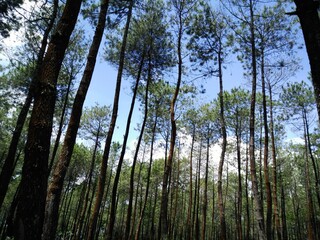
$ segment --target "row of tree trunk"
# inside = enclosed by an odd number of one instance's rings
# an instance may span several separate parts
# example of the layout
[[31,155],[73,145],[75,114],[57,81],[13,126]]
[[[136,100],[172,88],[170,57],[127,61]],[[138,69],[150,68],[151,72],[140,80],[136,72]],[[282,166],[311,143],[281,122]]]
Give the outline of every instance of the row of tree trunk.
[[[67,0],[61,17],[46,47],[46,42],[53,26],[53,21],[56,17],[58,1],[54,2],[54,9],[51,20],[43,39],[42,49],[39,53],[37,65],[25,105],[18,118],[17,125],[1,175],[0,199],[2,204],[14,169],[17,145],[26,116],[32,100],[34,101],[28,128],[28,134],[25,150],[21,182],[11,212],[15,213],[11,228],[15,229],[14,234],[15,239],[55,239],[58,224],[59,206],[65,206],[62,215],[65,226],[70,225],[70,213],[71,203],[74,196],[68,196],[66,191],[61,205],[61,196],[66,175],[75,143],[84,101],[92,76],[97,55],[104,31],[109,1],[105,0],[101,1],[99,18],[94,37],[89,52],[83,77],[76,95],[61,153],[54,168],[52,177],[48,186],[50,142],[56,98],[56,89],[57,81],[63,59],[80,11],[82,1]],[[271,188],[267,163],[268,153],[268,128],[266,118],[266,105],[263,105],[265,142],[264,167],[267,201],[267,218],[264,222],[263,209],[259,191],[255,157],[255,118],[257,69],[252,0],[250,1],[251,29],[252,89],[250,115],[250,145],[249,149],[250,169],[255,212],[255,220],[258,224],[258,234],[261,239],[271,239],[272,201],[278,238],[285,239],[285,232],[281,230],[278,214],[276,161],[273,132],[271,128],[272,155],[274,167],[273,172],[273,194]],[[178,60],[178,76],[175,92],[172,97],[170,108],[171,129],[170,136],[169,153],[165,164],[162,184],[160,218],[159,223],[159,239],[166,239],[175,234],[175,220],[177,216],[177,198],[179,190],[173,187],[175,179],[172,173],[176,141],[176,122],[175,109],[182,78],[182,71],[183,65],[181,47],[184,28],[183,7],[182,3],[177,8],[179,23],[177,48]],[[129,1],[126,26],[123,38],[115,94],[112,117],[106,141],[95,199],[91,194],[89,206],[93,205],[93,212],[89,214],[90,207],[84,205],[80,207],[82,211],[81,218],[88,218],[84,222],[72,223],[79,235],[82,229],[81,225],[88,226],[87,239],[94,239],[96,234],[101,230],[102,218],[103,200],[106,196],[105,190],[108,162],[112,138],[116,122],[125,55],[126,44],[134,1]],[[303,3],[296,1],[297,9],[295,13],[299,17],[306,43],[310,63],[318,110],[320,116],[319,84],[320,80],[320,62],[318,56],[320,45],[320,40],[319,36],[320,26],[318,14],[319,2],[310,0]],[[108,239],[113,239],[115,232],[114,227],[118,202],[118,186],[126,145],[126,139],[129,133],[131,116],[129,116],[125,137],[112,188],[110,212],[107,229]],[[227,239],[227,230],[225,221],[222,182],[222,175],[226,145],[226,135],[222,94],[220,94],[222,135],[223,139],[223,145],[218,174],[218,196],[220,219],[220,232],[219,236],[223,239]],[[195,201],[196,210],[188,209],[188,236],[195,236],[200,232],[199,219],[200,164],[199,160],[194,192],[191,184],[189,202]],[[310,191],[309,172],[306,172],[307,180],[306,188],[308,203],[309,222],[308,235],[309,239],[316,239],[318,235],[316,231],[312,198]],[[208,234],[206,230],[208,159],[206,169],[205,194],[203,200],[203,215],[201,236],[203,240]],[[142,219],[147,204],[149,184],[148,180],[144,203],[141,207],[139,223],[134,237],[139,238]],[[242,187],[239,180],[239,204],[236,209],[238,218],[237,228],[239,236],[242,236],[241,213],[242,207],[240,194]],[[128,210],[127,223],[125,227],[127,237],[133,234],[130,220],[131,210]],[[93,183],[89,180],[88,185],[83,188],[83,196],[89,201],[90,188]],[[319,181],[316,173],[317,199],[320,205],[319,188]],[[306,169],[309,169],[309,155],[314,163],[311,152],[306,156]],[[168,216],[168,207],[172,204],[171,217]],[[149,180],[152,160],[152,155],[148,172]],[[135,100],[134,96],[131,107],[132,114]],[[222,93],[222,74],[219,85]],[[306,150],[310,145],[306,136]],[[88,172],[89,179],[91,180],[92,172]],[[170,190],[172,195],[170,204],[169,198]],[[145,96],[147,105],[148,89]],[[247,224],[246,230],[250,229],[250,224]],[[192,173],[190,175],[190,183],[192,183]],[[131,182],[131,192],[134,187]],[[189,170],[192,172],[192,163]],[[263,95],[265,100],[264,86]],[[136,213],[136,208],[132,211]]]

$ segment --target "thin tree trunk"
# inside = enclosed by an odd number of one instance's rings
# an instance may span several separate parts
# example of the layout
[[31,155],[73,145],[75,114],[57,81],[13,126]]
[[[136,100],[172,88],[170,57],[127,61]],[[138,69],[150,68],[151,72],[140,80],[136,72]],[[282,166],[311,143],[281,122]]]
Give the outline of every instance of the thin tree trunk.
[[250,41],[251,47],[252,69],[252,90],[250,112],[250,122],[249,126],[250,132],[249,153],[250,159],[250,169],[253,195],[255,203],[255,209],[256,219],[258,226],[258,233],[262,240],[266,240],[266,234],[264,225],[262,207],[262,203],[259,194],[258,183],[256,173],[255,150],[255,116],[256,94],[257,71],[256,54],[254,24],[253,1],[254,0],[250,0],[250,35],[251,33]]
[[50,159],[49,164],[48,171],[48,175],[49,177],[53,166],[57,151],[60,144],[60,140],[62,133],[64,120],[66,113],[67,106],[69,97],[70,90],[72,82],[74,79],[73,74],[71,74],[70,73],[69,78],[67,89],[65,94],[66,94],[63,105],[60,118],[57,136],[56,137],[54,145]]
[[[141,61],[141,63],[138,75],[136,80],[136,84],[133,93],[132,99],[128,116],[127,121],[122,148],[114,180],[114,183],[112,191],[111,202],[111,206],[109,222],[107,230],[107,240],[111,240],[113,236],[113,231],[116,218],[116,200],[115,195],[116,197],[119,182],[122,165],[123,162],[126,149],[127,141],[129,135],[132,116],[134,108],[140,80],[140,75],[142,70],[144,58]],[[127,32],[125,34],[126,36],[129,29],[129,24],[131,19],[131,15],[134,2],[135,1],[131,1],[126,29],[125,31]],[[125,42],[124,45],[126,45]]]
[[91,81],[96,61],[96,59],[104,31],[108,4],[108,0],[104,0],[101,4],[98,22],[88,55],[85,70],[75,97],[67,130],[59,159],[55,167],[48,191],[45,213],[45,222],[43,230],[43,240],[54,240],[58,222],[58,215],[61,193],[65,176],[70,163],[73,150],[75,144],[84,102],[86,97],[87,91]]
[[273,209],[275,221],[275,224],[277,235],[278,240],[282,240],[282,233],[280,221],[279,216],[277,193],[277,162],[276,151],[275,140],[274,131],[273,110],[273,106],[272,91],[270,83],[269,84],[269,88],[270,108],[270,128],[271,140],[271,144],[273,167],[272,171],[273,175]]
[[124,65],[126,47],[127,39],[131,17],[134,1],[130,1],[129,11],[128,13],[127,20],[123,37],[120,55],[118,72],[114,99],[112,116],[106,140],[105,147],[102,160],[100,171],[98,186],[94,208],[90,220],[88,237],[87,240],[93,240],[95,235],[96,228],[98,217],[99,212],[101,205],[102,200],[105,186],[108,161],[113,134],[115,128],[118,112],[120,93],[121,88],[122,76]]
[[311,190],[310,176],[309,165],[308,149],[307,130],[307,121],[306,112],[304,108],[302,113],[303,115],[304,130],[305,150],[305,168],[306,180],[305,178],[306,183],[305,188],[306,188],[307,206],[307,228],[308,240],[311,240],[316,239],[317,234],[316,231],[315,217],[313,203],[313,198]]
[[246,239],[250,239],[250,230],[251,232],[250,224],[250,220],[249,197],[249,192],[248,179],[249,165],[248,150],[248,146],[247,144],[246,151],[246,162],[245,179],[245,187],[246,205]]
[[200,240],[200,224],[199,217],[200,199],[200,177],[201,167],[202,149],[202,140],[200,140],[199,153],[198,161],[198,165],[196,181],[196,185],[195,190],[196,190],[195,199],[195,204],[194,202],[195,208],[195,217],[194,215],[195,226],[194,235],[196,240]]
[[238,192],[237,196],[238,200],[237,205],[237,230],[238,240],[242,240],[242,193],[242,186],[241,167],[241,121],[239,121],[239,113],[237,109],[236,111],[236,142],[237,154],[238,174]]
[[196,131],[195,124],[194,123],[192,133],[192,137],[190,153],[189,173],[189,200],[187,218],[187,227],[186,232],[187,230],[187,239],[192,240],[193,238],[193,227],[191,213],[192,215],[192,210],[193,204],[192,206],[193,196],[193,185],[192,181],[193,169],[192,163],[193,164],[192,158],[193,158],[194,145],[195,139],[195,129]]
[[313,170],[315,178],[315,185],[316,195],[319,208],[320,206],[320,192],[318,171],[315,158],[311,148],[310,136],[309,131],[309,125],[307,117],[305,117],[306,130],[307,144],[308,151],[311,159]]
[[269,150],[269,135],[268,122],[267,113],[266,92],[264,70],[265,66],[264,65],[264,51],[262,48],[261,53],[261,75],[262,85],[263,111],[263,115],[264,137],[264,154],[263,158],[264,166],[264,176],[265,184],[266,196],[267,204],[266,231],[266,236],[268,240],[272,240],[272,203],[271,186],[269,178],[268,160]]
[[168,159],[166,164],[163,179],[162,192],[160,213],[161,225],[161,239],[166,239],[168,236],[168,191],[169,193],[168,184],[169,176],[171,175],[175,144],[177,130],[176,130],[175,107],[179,92],[182,79],[182,69],[183,65],[182,54],[182,32],[183,34],[182,27],[182,14],[180,10],[179,17],[179,29],[177,42],[178,64],[178,76],[175,91],[172,97],[170,107],[171,134],[170,142],[170,146]]
[[281,177],[281,173],[280,174],[281,195],[281,211],[282,233],[281,231],[283,240],[288,240],[287,220],[286,217],[286,207],[285,198],[283,182]]
[[157,115],[156,118],[155,118],[152,130],[152,136],[151,141],[150,154],[148,170],[147,175],[147,182],[145,195],[142,208],[140,214],[139,221],[137,227],[136,226],[135,240],[138,240],[139,238],[141,229],[142,221],[144,217],[146,207],[149,193],[149,189],[151,173],[152,168],[153,156],[153,152],[155,137],[156,128],[157,124]]
[[84,198],[80,200],[83,201],[83,205],[80,217],[78,221],[77,233],[76,232],[77,239],[82,239],[83,227],[85,221],[85,217],[87,212],[90,190],[91,192],[92,178],[96,160],[96,155],[99,144],[99,138],[101,127],[99,126],[97,131],[96,136],[94,148],[92,157],[91,162],[90,168],[88,176],[88,179],[85,196],[84,197]]
[[[226,228],[225,213],[223,200],[222,185],[222,181],[223,167],[225,158],[227,143],[227,134],[225,121],[224,114],[224,110],[223,89],[222,66],[222,52],[221,48],[218,53],[218,57],[219,79],[219,86],[220,90],[219,94],[220,106],[220,122],[221,126],[222,144],[221,149],[222,147],[219,164],[218,173],[218,199],[219,207],[220,225],[220,229],[221,233],[220,237],[222,240],[226,240],[227,238]],[[218,44],[221,46],[221,43]]]
[[44,217],[44,212],[46,200],[46,196],[48,176],[48,160],[50,148],[50,142],[56,98],[56,86],[58,77],[70,37],[74,29],[79,13],[82,1],[73,1],[67,0],[62,16],[52,37],[42,64],[37,85],[34,96],[34,105],[30,120],[28,132],[28,136],[25,149],[25,157],[22,171],[21,188],[19,192],[16,218],[15,223],[16,233],[14,237],[28,239],[41,239]]
[[208,129],[207,134],[208,134],[207,139],[207,145],[206,150],[207,148],[206,157],[205,174],[204,193],[202,211],[202,228],[201,239],[204,240],[206,239],[206,229],[207,221],[206,223],[207,216],[207,212],[208,196],[208,192],[207,194],[208,188],[208,178],[209,162],[209,158],[210,140],[209,134],[210,130],[208,125]]
[[[149,76],[147,82],[145,94],[145,106],[143,122],[141,128],[135,152],[131,169],[130,178],[129,198],[129,202],[127,210],[127,217],[126,222],[125,235],[124,239],[130,239],[131,220],[132,214],[133,197],[134,189],[134,178],[135,168],[137,161],[141,143],[145,128],[148,114],[148,100],[149,84],[151,80],[151,68],[149,71]],[[143,55],[139,69],[139,79],[142,69],[142,68],[144,61],[144,57]],[[150,65],[149,63],[149,67],[150,69]]]
[[[142,165],[141,163],[139,167],[138,178],[138,182],[136,183],[135,196],[134,202],[133,211],[132,219],[133,221],[131,225],[129,239],[133,239],[134,232],[136,223],[137,207],[138,198],[139,192],[140,178],[142,169]],[[142,159],[144,159],[146,148],[146,146],[144,146],[143,155]]]

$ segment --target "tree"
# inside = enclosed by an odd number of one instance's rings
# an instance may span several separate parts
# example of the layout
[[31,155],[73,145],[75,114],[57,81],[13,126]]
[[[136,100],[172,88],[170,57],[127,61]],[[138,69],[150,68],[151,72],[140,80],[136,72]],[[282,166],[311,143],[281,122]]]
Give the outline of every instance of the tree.
[[299,19],[302,30],[309,59],[311,69],[312,81],[314,89],[315,98],[317,103],[317,107],[319,119],[320,119],[320,61],[317,53],[320,52],[320,37],[319,39],[320,31],[319,4],[319,1],[310,0],[302,1],[294,0],[296,7],[296,11],[287,14],[292,15],[297,15]]
[[[237,203],[237,222],[237,233],[239,239],[243,239],[242,210],[243,200],[242,199],[243,192],[242,161],[243,143],[247,144],[246,141],[245,136],[248,131],[247,127],[249,122],[249,110],[250,96],[249,92],[243,89],[239,88],[234,88],[229,92],[224,92],[225,105],[226,113],[226,125],[228,126],[228,130],[232,133],[229,135],[235,135],[236,141],[235,145],[236,149],[237,167],[238,180]],[[250,226],[250,217],[247,213],[246,219],[246,223],[247,231],[245,238],[249,238]],[[245,192],[248,193],[247,184],[247,180]],[[245,172],[245,178],[247,175]],[[246,199],[248,196],[246,193]]]
[[101,4],[101,8],[98,22],[93,40],[89,51],[86,65],[83,76],[74,101],[66,135],[58,163],[55,167],[52,180],[51,180],[47,195],[46,211],[43,238],[46,239],[54,239],[57,226],[60,197],[63,186],[63,183],[66,172],[71,159],[73,149],[75,142],[82,112],[82,108],[85,100],[87,91],[90,84],[97,56],[104,30],[108,5],[108,1],[103,1]]
[[121,84],[124,66],[125,57],[126,51],[126,47],[129,30],[134,2],[133,0],[128,2],[129,6],[128,5],[127,19],[124,32],[119,58],[119,65],[117,77],[115,93],[113,105],[112,116],[106,140],[104,152],[102,161],[101,165],[100,174],[94,207],[90,220],[89,228],[88,239],[93,239],[95,235],[97,221],[99,212],[101,205],[104,189],[106,178],[106,173],[109,155],[111,143],[112,143],[112,138],[117,118],[118,110],[118,106],[120,94]]
[[189,14],[196,4],[190,1],[186,1],[173,0],[171,3],[174,9],[175,15],[175,20],[177,23],[177,44],[178,70],[176,86],[175,91],[172,97],[170,105],[170,115],[171,127],[170,146],[168,158],[166,163],[163,178],[162,192],[161,201],[161,209],[160,218],[161,230],[159,238],[166,239],[168,236],[169,231],[168,220],[168,185],[169,177],[171,173],[173,160],[174,156],[174,149],[176,141],[176,137],[177,131],[176,126],[175,107],[182,81],[183,67],[182,39],[185,31],[186,26],[186,22],[189,17]]
[[51,133],[52,129],[52,120],[54,111],[56,96],[56,85],[58,76],[67,46],[72,32],[76,23],[82,1],[67,1],[63,13],[53,34],[41,66],[40,75],[36,88],[34,98],[34,105],[28,129],[28,137],[25,149],[25,155],[21,182],[18,195],[18,201],[15,219],[15,228],[18,229],[15,234],[15,238],[34,239],[41,239],[42,228],[44,217],[45,197],[47,188],[47,175]]
[[101,143],[105,136],[107,127],[110,121],[110,117],[111,113],[110,107],[106,106],[100,106],[97,104],[89,109],[86,108],[82,117],[81,128],[81,132],[84,138],[88,140],[92,140],[94,142],[91,163],[87,176],[85,180],[86,188],[85,192],[80,216],[78,220],[77,234],[76,235],[78,239],[84,236],[83,226],[85,226],[86,219],[85,218],[86,214],[91,212],[91,204],[89,204],[89,195],[91,191],[93,195],[95,187],[91,190],[94,180],[94,172],[96,165],[96,160]]
[[9,37],[11,29],[12,30],[17,30],[19,27],[19,19],[16,15],[15,11],[20,8],[23,3],[23,0],[13,0],[9,1],[2,1],[0,4],[0,33],[3,38]]
[[313,109],[314,104],[314,100],[311,89],[303,80],[302,82],[298,83],[287,84],[286,88],[283,88],[283,92],[281,95],[281,99],[285,107],[284,111],[289,116],[294,119],[302,119],[303,125],[302,124],[305,147],[305,152],[304,156],[305,162],[305,169],[306,179],[305,184],[306,188],[308,216],[308,239],[316,239],[318,235],[315,219],[315,211],[314,209],[312,195],[311,178],[309,170],[309,159],[311,159],[312,164],[314,172],[315,180],[315,187],[318,206],[320,206],[319,178],[317,167],[315,161],[310,145],[310,133],[309,135],[310,124],[308,116]]
[[38,81],[38,76],[40,75],[40,71],[43,60],[44,55],[47,47],[47,42],[49,38],[49,35],[53,27],[56,17],[58,9],[58,2],[59,1],[55,0],[54,3],[52,12],[47,26],[43,34],[41,45],[37,54],[37,59],[33,70],[31,76],[26,76],[26,78],[31,77],[31,81],[27,91],[27,95],[23,105],[18,116],[16,124],[11,140],[8,150],[7,156],[3,167],[0,176],[0,206],[2,205],[4,198],[6,194],[10,179],[14,170],[14,162],[19,141],[22,131],[24,125],[34,96],[35,87]]

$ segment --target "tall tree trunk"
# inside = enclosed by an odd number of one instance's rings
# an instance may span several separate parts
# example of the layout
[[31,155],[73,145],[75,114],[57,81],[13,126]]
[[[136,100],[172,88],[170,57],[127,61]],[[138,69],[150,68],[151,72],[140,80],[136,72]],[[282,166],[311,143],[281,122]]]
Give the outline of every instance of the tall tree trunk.
[[206,150],[207,148],[206,155],[205,176],[205,179],[203,197],[202,216],[202,226],[201,239],[204,240],[206,239],[207,215],[208,196],[208,178],[209,164],[209,160],[210,140],[209,134],[210,130],[210,126],[208,126],[208,128],[207,135],[208,133],[207,139],[207,143]]
[[29,125],[28,134],[25,150],[25,157],[22,172],[21,187],[19,192],[17,210],[15,225],[17,230],[15,236],[16,238],[31,239],[40,239],[41,237],[44,218],[44,213],[48,176],[48,160],[50,148],[50,140],[52,131],[53,117],[56,99],[56,86],[58,77],[71,34],[76,24],[82,1],[73,1],[67,0],[62,16],[52,37],[42,64],[34,96],[34,105]]
[[319,1],[311,0],[300,1],[298,0],[294,0],[297,8],[295,12],[289,13],[291,15],[297,15],[299,18],[304,38],[307,52],[311,69],[312,80],[314,88],[315,97],[317,105],[318,116],[320,121],[320,61],[319,57],[320,47],[320,20],[318,11],[319,9]]
[[63,145],[59,159],[55,167],[51,181],[48,189],[45,213],[45,222],[43,232],[43,240],[50,239],[54,240],[58,222],[58,215],[60,199],[64,180],[71,158],[73,150],[75,144],[84,102],[86,97],[87,91],[91,81],[96,61],[96,59],[104,31],[108,4],[108,0],[104,0],[101,4],[98,22],[88,55],[85,70],[75,97],[69,122]]
[[88,237],[87,240],[93,240],[95,235],[96,228],[98,217],[99,212],[101,205],[102,200],[105,186],[108,161],[113,134],[115,128],[118,112],[120,92],[121,88],[122,76],[124,66],[125,54],[128,33],[129,31],[129,27],[131,19],[132,10],[134,2],[135,1],[131,0],[130,3],[127,19],[121,47],[118,72],[114,99],[112,116],[106,140],[100,171],[98,186],[94,207],[90,220]]
[[133,239],[138,240],[139,238],[141,229],[142,221],[144,217],[149,193],[149,189],[150,183],[151,173],[153,158],[153,148],[155,139],[155,135],[157,123],[157,115],[154,121],[152,131],[152,135],[150,151],[149,165],[148,168],[147,177],[146,190],[142,208],[141,210],[139,219],[138,224],[136,228],[135,238]]
[[182,78],[182,69],[183,65],[182,56],[182,36],[183,32],[182,27],[182,14],[180,11],[179,16],[179,26],[177,43],[178,65],[178,77],[176,85],[175,91],[172,97],[170,107],[171,134],[170,142],[170,146],[168,158],[165,168],[163,179],[162,189],[161,206],[160,214],[161,228],[161,239],[166,239],[168,236],[168,193],[169,191],[168,186],[169,176],[171,175],[175,144],[177,130],[176,129],[175,106],[180,89]]
[[243,236],[242,231],[242,185],[241,166],[241,121],[239,121],[239,112],[240,111],[236,110],[236,136],[237,160],[238,169],[238,190],[237,199],[238,197],[237,206],[237,230],[238,240],[242,240]]
[[54,23],[56,19],[58,7],[58,0],[54,0],[52,13],[47,27],[43,35],[39,52],[37,56],[37,60],[34,72],[32,78],[25,101],[22,107],[18,116],[15,128],[12,136],[8,151],[0,176],[0,209],[2,205],[7,192],[11,177],[13,173],[15,166],[15,158],[18,146],[19,141],[23,128],[26,119],[34,96],[34,92],[37,84],[38,84],[38,78],[47,46],[49,35],[53,27]]
[[266,240],[266,234],[264,225],[262,207],[262,203],[259,194],[258,183],[256,173],[255,150],[255,116],[256,94],[257,71],[256,54],[254,24],[253,1],[254,0],[250,0],[250,35],[251,33],[250,42],[251,46],[252,70],[252,90],[250,112],[250,121],[249,125],[250,131],[249,154],[250,158],[250,169],[253,195],[255,204],[255,211],[256,219],[258,226],[258,232],[259,236],[262,240]]
[[283,240],[288,240],[287,220],[286,217],[286,207],[285,196],[283,182],[281,176],[281,172],[279,177],[281,189],[281,213],[282,231],[282,235],[281,235]]
[[[320,206],[320,191],[319,180],[318,171],[315,158],[314,159],[314,155],[312,151],[310,139],[309,128],[309,123],[307,117],[305,116],[306,131],[307,143],[308,152],[311,159],[313,170],[315,178],[315,184],[316,196],[318,204],[319,208]],[[306,116],[306,113],[305,114]]]
[[[133,222],[130,230],[130,234],[129,239],[132,239],[134,232],[135,223],[136,219],[137,211],[137,206],[139,191],[140,180],[141,178],[142,164],[140,164],[139,168],[138,177],[138,181],[136,185],[136,189],[135,192],[136,192],[135,196],[133,212],[133,217],[132,215]],[[143,158],[141,159],[144,159],[146,148],[146,146],[144,146],[143,154]]]
[[305,178],[306,183],[305,185],[307,201],[307,226],[308,240],[311,240],[316,239],[317,234],[316,227],[314,209],[313,202],[313,198],[311,188],[309,164],[308,148],[307,131],[308,126],[306,112],[304,108],[302,113],[303,115],[304,131],[305,151],[305,168],[306,180]]
[[[127,217],[126,222],[125,235],[124,239],[130,239],[131,220],[132,214],[133,197],[134,189],[134,178],[135,168],[137,161],[141,143],[145,128],[147,120],[148,112],[148,98],[149,86],[151,79],[151,65],[149,60],[148,78],[146,86],[145,95],[145,103],[144,116],[136,148],[131,169],[130,178],[129,198],[129,202],[127,210]],[[144,55],[143,57],[140,66],[139,71],[139,75],[141,74],[142,68],[144,61]]]
[[261,71],[262,91],[262,95],[263,101],[262,99],[263,111],[263,115],[264,137],[264,155],[263,157],[264,173],[265,189],[266,193],[267,207],[266,212],[267,210],[266,225],[266,236],[268,240],[272,240],[272,205],[271,184],[269,178],[269,168],[268,163],[269,149],[269,133],[268,122],[267,113],[266,92],[265,79],[264,70],[265,66],[264,65],[264,51],[262,46],[261,53]]
[[250,216],[249,195],[248,177],[249,167],[249,159],[248,154],[249,156],[248,147],[248,143],[246,146],[246,161],[245,178],[245,187],[246,205],[246,231],[245,235],[246,239],[250,239],[250,233],[251,229],[250,224],[251,220]]
[[[96,158],[96,154],[98,149],[99,143],[99,137],[101,129],[100,130],[101,126],[99,126],[97,130],[94,148],[92,157],[91,162],[90,168],[88,176],[88,182],[85,184],[87,185],[85,195],[83,199],[80,199],[80,201],[83,201],[83,205],[84,204],[82,208],[80,217],[78,221],[77,233],[75,234],[77,237],[77,239],[81,239],[83,235],[82,236],[83,231],[83,227],[87,213],[89,198],[90,192],[91,190],[93,173],[95,166]],[[89,205],[89,211],[90,209],[91,205],[90,207]],[[94,190],[91,191],[94,192]]]
[[269,81],[269,88],[270,108],[270,124],[271,144],[272,160],[273,164],[272,165],[273,185],[273,190],[272,194],[273,200],[273,210],[274,214],[276,231],[278,240],[282,240],[282,233],[280,221],[279,216],[277,192],[277,162],[276,151],[275,140],[274,131],[273,110],[273,106],[272,91],[271,86]]
[[48,169],[48,175],[49,177],[53,166],[57,151],[60,144],[60,139],[62,134],[64,122],[65,117],[66,113],[70,91],[71,86],[72,82],[74,79],[73,73],[72,72],[69,76],[67,88],[65,95],[65,96],[61,113],[60,118],[58,130],[54,145],[50,159]]
[[195,136],[195,132],[196,128],[194,123],[192,133],[191,147],[190,152],[189,175],[189,200],[187,218],[187,230],[186,228],[187,234],[187,239],[192,240],[193,238],[193,232],[192,215],[192,211],[193,203],[192,205],[193,197],[193,182],[192,184],[193,178],[192,179],[193,171],[193,165],[192,167],[193,161],[192,162],[194,148]]
[[[140,81],[140,73],[141,75],[143,65],[144,57],[143,57],[141,61],[141,63],[133,93],[132,99],[128,116],[127,121],[121,153],[119,159],[113,186],[111,200],[111,205],[109,222],[107,230],[107,240],[111,240],[113,236],[113,231],[116,218],[116,198],[118,187],[120,176],[122,165],[123,162],[126,149],[127,141],[129,135],[132,116],[135,104],[137,92],[138,92],[138,88]],[[129,25],[134,1],[131,1],[126,29],[125,31],[126,31],[125,35],[127,35],[127,31],[129,30]]]
[[[222,240],[226,240],[227,238],[226,228],[225,213],[223,200],[222,185],[222,181],[223,167],[225,158],[227,143],[227,134],[225,121],[224,114],[224,110],[223,89],[222,66],[222,49],[220,49],[218,53],[218,58],[219,84],[220,92],[219,90],[220,110],[220,122],[221,126],[222,144],[221,149],[222,147],[220,158],[218,172],[218,199],[219,207],[220,225],[220,229],[221,233],[220,237]],[[221,43],[218,44],[221,46]]]
[[199,218],[200,194],[200,189],[201,167],[202,149],[202,140],[200,140],[199,150],[197,174],[196,178],[195,197],[195,204],[194,202],[195,207],[194,226],[194,235],[196,240],[200,240],[200,222]]

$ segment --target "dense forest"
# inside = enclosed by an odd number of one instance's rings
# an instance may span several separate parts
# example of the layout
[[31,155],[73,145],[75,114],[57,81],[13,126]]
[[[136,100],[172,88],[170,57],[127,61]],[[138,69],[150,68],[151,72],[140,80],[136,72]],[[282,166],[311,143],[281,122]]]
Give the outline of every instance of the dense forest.
[[[276,240],[299,239],[320,239],[320,127],[320,15],[319,0],[227,0],[223,1],[205,0],[99,0],[12,0],[0,3],[0,239],[38,240],[73,239],[199,239]],[[104,91],[107,104],[88,98],[89,87],[93,81],[99,81],[99,89]],[[98,65],[104,69],[102,74],[94,74]]]

